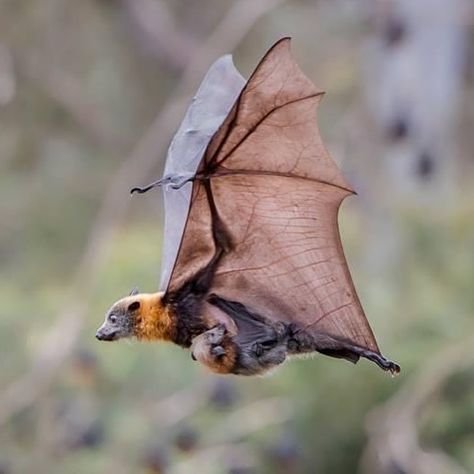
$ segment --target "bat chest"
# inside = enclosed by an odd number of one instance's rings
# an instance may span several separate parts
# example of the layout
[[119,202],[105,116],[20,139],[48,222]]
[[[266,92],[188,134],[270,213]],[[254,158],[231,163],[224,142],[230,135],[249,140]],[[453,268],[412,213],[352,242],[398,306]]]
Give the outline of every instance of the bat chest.
[[187,297],[174,304],[174,311],[177,317],[176,320],[176,325],[175,336],[173,340],[174,343],[184,348],[188,348],[192,345],[192,340],[196,337],[209,329],[202,318],[202,302],[197,298]]

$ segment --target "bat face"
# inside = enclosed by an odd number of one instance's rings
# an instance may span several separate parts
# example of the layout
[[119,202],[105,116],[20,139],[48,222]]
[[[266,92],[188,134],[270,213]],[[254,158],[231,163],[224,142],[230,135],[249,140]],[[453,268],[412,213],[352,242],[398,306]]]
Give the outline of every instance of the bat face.
[[123,338],[131,337],[135,335],[134,329],[135,325],[136,317],[139,312],[142,305],[140,299],[140,295],[132,295],[124,298],[116,302],[107,313],[105,320],[96,333],[96,339],[103,341],[114,341]]
[[114,303],[106,315],[105,321],[97,331],[96,338],[102,341],[113,341],[124,338],[135,337],[141,340],[169,340],[174,330],[175,322],[172,316],[163,303],[163,293],[159,292],[150,294],[144,293],[138,293],[135,289],[130,295]]

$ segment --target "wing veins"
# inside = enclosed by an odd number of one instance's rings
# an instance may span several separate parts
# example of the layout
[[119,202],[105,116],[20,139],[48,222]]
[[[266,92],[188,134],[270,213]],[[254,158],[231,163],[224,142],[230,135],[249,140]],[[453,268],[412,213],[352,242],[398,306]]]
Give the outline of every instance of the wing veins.
[[275,171],[255,170],[235,169],[237,170],[225,169],[208,176],[204,177],[197,176],[196,179],[205,179],[224,178],[228,176],[243,175],[266,176],[274,177],[278,177],[300,179],[334,187],[338,188],[351,194],[356,194],[356,192],[352,189],[323,180],[295,174]]
[[[281,109],[289,105],[300,102],[305,100],[314,98],[324,94],[324,92],[318,92],[313,94],[295,99],[275,107],[265,114],[257,122],[221,159],[216,162],[216,166],[220,166],[232,155],[234,151],[242,145],[258,128],[266,119],[276,111]],[[236,110],[236,115],[234,119],[231,124],[236,126],[239,118]],[[233,130],[229,125],[229,133],[225,136],[223,141],[225,141]],[[216,153],[212,159],[216,158],[217,150]],[[240,101],[239,99],[238,105],[240,105]],[[246,92],[244,91],[242,95]]]

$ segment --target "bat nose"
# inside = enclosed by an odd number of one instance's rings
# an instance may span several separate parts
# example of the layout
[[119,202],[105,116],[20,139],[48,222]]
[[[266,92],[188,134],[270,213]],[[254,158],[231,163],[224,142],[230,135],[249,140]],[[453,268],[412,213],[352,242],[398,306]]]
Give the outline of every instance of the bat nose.
[[117,333],[117,331],[113,331],[107,332],[109,331],[104,331],[103,328],[99,328],[96,333],[96,338],[101,341],[113,341]]

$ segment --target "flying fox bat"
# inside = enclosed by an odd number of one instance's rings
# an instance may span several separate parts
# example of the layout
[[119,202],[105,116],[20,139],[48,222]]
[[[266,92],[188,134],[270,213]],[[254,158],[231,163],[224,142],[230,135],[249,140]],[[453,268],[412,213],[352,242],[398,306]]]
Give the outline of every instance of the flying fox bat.
[[134,188],[131,192],[144,192],[158,185],[164,189],[165,231],[160,292],[149,294],[133,293],[113,304],[96,335],[102,341],[134,336],[142,340],[166,340],[190,349],[193,357],[216,373],[250,375],[262,373],[284,362],[288,356],[317,352],[356,363],[363,356],[392,374],[400,372],[399,366],[382,356],[357,296],[344,255],[337,222],[338,209],[344,198],[354,193],[323,145],[317,126],[315,109],[323,94],[302,72],[290,53],[290,38],[283,38],[272,47],[246,82],[234,67],[230,56],[221,57],[208,71],[169,149],[163,178],[144,188]]

